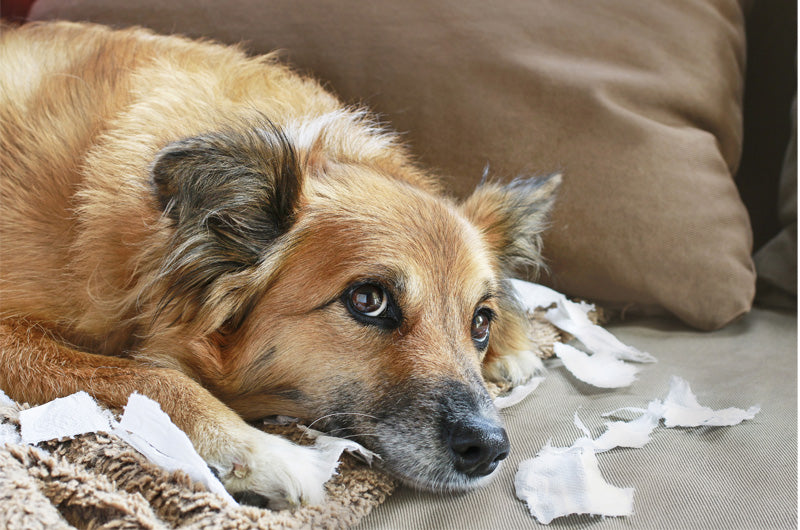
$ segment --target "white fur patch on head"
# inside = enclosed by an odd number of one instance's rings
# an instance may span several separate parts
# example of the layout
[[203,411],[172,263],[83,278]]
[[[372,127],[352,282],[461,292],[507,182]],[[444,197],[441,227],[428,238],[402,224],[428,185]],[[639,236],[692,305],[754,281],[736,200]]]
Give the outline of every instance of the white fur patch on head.
[[336,161],[346,161],[354,155],[360,158],[371,158],[380,156],[396,145],[396,136],[382,128],[367,111],[360,109],[342,109],[314,116],[305,116],[289,121],[284,127],[286,135],[299,152],[310,153],[320,150],[325,157],[329,157]]

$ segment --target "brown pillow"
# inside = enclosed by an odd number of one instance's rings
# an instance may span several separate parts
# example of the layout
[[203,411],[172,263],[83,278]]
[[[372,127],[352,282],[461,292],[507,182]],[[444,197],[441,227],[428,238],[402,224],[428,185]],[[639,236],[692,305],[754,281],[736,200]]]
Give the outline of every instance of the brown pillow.
[[479,182],[485,166],[501,177],[563,170],[564,182],[544,247],[551,272],[543,281],[566,293],[606,304],[637,309],[663,308],[690,324],[705,329],[718,328],[750,309],[755,285],[749,221],[732,179],[740,156],[744,35],[742,7],[736,0],[680,0],[644,3],[628,0],[510,0],[490,3],[479,0],[338,1],[236,0],[225,3],[147,0],[121,8],[112,0],[40,0],[33,6],[32,17],[91,20],[120,26],[139,24],[161,31],[214,38],[226,42],[241,42],[254,53],[281,48],[290,62],[326,81],[345,101],[366,103],[406,136],[423,163],[444,173],[453,193],[464,196]]

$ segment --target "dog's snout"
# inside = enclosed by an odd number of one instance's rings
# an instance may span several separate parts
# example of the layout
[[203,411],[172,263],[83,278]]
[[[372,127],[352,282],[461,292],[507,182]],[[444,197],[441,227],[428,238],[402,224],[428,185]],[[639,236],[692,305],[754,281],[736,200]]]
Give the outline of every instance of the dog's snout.
[[493,421],[484,418],[474,417],[464,420],[450,423],[446,431],[446,441],[453,455],[455,468],[459,471],[471,477],[478,477],[487,475],[494,471],[502,460],[508,456],[510,445],[505,429]]

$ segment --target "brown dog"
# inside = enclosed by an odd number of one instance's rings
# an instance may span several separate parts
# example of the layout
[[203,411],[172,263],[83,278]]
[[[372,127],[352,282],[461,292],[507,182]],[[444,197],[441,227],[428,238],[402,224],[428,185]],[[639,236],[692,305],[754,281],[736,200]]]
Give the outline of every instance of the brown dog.
[[461,205],[441,195],[431,177],[413,164],[394,136],[378,128],[363,111],[348,109],[313,81],[299,77],[269,57],[247,57],[237,49],[134,30],[114,31],[99,26],[58,23],[3,29],[0,50],[0,194],[0,287],[2,291],[0,334],[0,387],[14,399],[38,404],[83,389],[110,406],[120,407],[135,390],[157,400],[232,492],[292,503],[318,501],[323,493],[311,452],[248,425],[245,421],[278,414],[300,417],[339,436],[352,437],[381,455],[386,469],[412,484],[433,489],[465,489],[484,481],[508,453],[508,441],[483,380],[516,384],[530,377],[541,364],[527,349],[526,324],[502,279],[523,267],[539,266],[540,233],[561,177],[482,185]]

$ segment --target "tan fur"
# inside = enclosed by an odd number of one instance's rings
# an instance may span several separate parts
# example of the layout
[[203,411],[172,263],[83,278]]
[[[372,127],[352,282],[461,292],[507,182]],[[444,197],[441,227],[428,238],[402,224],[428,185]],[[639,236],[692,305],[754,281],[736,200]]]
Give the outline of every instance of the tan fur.
[[[55,23],[2,29],[0,40],[0,288],[2,292],[0,336],[0,386],[14,399],[38,403],[82,389],[111,406],[121,407],[133,390],[153,397],[189,436],[231,491],[247,490],[295,502],[317,500],[320,493],[301,479],[281,476],[301,473],[266,457],[260,445],[279,444],[242,422],[278,413],[314,421],[337,414],[370,414],[336,409],[363,402],[365,407],[386,406],[396,395],[447,380],[482,395],[480,374],[518,382],[537,367],[517,357],[527,349],[525,322],[504,289],[502,279],[523,261],[538,262],[538,235],[558,180],[530,192],[490,185],[462,206],[442,196],[434,179],[416,166],[394,136],[376,126],[365,112],[346,108],[314,81],[295,75],[271,56],[249,57],[236,48],[155,35],[140,29],[117,31],[94,25]],[[250,210],[263,214],[254,196],[240,198],[235,186],[224,190],[234,201],[205,212],[181,204],[180,186],[196,174],[193,160],[217,149],[212,164],[238,157],[266,179],[263,190],[287,214],[264,249],[241,240]],[[338,299],[350,284],[365,279],[397,286],[403,324],[389,333],[354,321]],[[474,312],[479,304],[497,314],[487,351],[476,352],[469,333]],[[379,426],[354,422],[338,429],[367,440]],[[277,185],[299,186],[294,203],[281,205]],[[274,161],[274,138],[292,144],[283,161]],[[181,226],[183,215],[196,215],[204,227]],[[298,181],[273,175],[272,171],[297,174]],[[216,201],[214,190],[199,199]],[[520,203],[514,193],[533,197]]]

